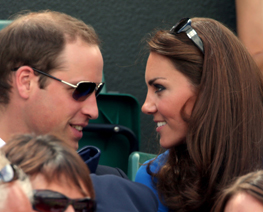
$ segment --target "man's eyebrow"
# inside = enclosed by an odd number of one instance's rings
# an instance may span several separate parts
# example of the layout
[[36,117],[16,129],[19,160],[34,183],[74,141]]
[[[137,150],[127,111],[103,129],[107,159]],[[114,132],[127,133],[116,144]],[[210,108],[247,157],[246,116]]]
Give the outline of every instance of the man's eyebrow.
[[151,86],[156,80],[161,79],[166,79],[163,77],[158,77],[153,79],[152,79],[148,81],[148,84]]

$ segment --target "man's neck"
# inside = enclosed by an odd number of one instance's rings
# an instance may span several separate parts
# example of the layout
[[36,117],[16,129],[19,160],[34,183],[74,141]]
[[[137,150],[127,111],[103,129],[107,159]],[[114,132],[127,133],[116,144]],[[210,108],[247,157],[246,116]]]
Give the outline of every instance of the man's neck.
[[7,142],[9,140],[16,134],[23,133],[27,133],[26,125],[24,121],[25,120],[21,120],[22,114],[16,114],[21,112],[19,111],[15,111],[9,108],[2,109],[1,107],[0,114],[0,137],[3,141]]

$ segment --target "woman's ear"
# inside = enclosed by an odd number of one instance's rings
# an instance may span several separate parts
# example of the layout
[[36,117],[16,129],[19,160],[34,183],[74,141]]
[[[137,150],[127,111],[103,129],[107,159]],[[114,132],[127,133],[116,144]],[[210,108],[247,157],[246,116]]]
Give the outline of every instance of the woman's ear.
[[35,75],[33,69],[28,66],[21,66],[16,72],[15,79],[17,88],[19,95],[23,98],[28,99],[32,90],[32,86],[34,85],[34,81],[36,76]]

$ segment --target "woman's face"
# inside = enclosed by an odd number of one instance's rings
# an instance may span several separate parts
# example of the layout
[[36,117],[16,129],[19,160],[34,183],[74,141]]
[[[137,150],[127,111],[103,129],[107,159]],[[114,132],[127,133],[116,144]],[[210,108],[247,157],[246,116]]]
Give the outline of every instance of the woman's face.
[[[77,187],[72,185],[73,184],[69,184],[69,181],[65,178],[67,177],[61,177],[59,182],[55,181],[48,183],[44,176],[41,174],[37,174],[31,178],[31,181],[33,189],[48,190],[50,190],[58,192],[66,196],[71,199],[77,199],[87,197],[89,197],[89,195],[86,196],[82,193],[81,193]],[[65,212],[75,212],[74,207],[73,209],[72,205],[69,205]],[[83,191],[87,194],[89,193],[83,188]]]
[[190,117],[196,98],[194,87],[184,75],[176,69],[172,62],[167,58],[161,55],[152,52],[149,56],[147,63],[145,75],[145,79],[148,89],[147,96],[142,107],[142,113],[153,115],[153,119],[157,126],[156,130],[160,135],[160,145],[165,148],[170,148],[181,143],[186,136],[188,125],[182,118],[181,111],[188,117]]

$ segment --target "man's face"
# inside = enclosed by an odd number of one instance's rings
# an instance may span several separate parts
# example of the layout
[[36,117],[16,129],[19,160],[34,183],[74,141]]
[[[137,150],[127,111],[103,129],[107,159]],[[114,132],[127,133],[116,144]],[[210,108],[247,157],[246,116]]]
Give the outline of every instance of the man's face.
[[[49,78],[47,80],[47,85],[43,90],[36,86],[27,104],[25,113],[24,115],[26,124],[29,130],[37,134],[52,134],[58,136],[71,146],[73,148],[77,150],[78,146],[78,142],[82,136],[82,128],[86,126],[90,119],[96,119],[98,116],[98,111],[96,98],[94,91],[85,101],[77,101],[71,97],[74,89],[74,88],[53,79]],[[101,82],[102,78],[103,60],[101,53],[98,46],[88,44],[79,39],[75,42],[67,43],[62,55],[62,68],[51,73],[54,76],[60,79],[75,85],[80,81]]]

